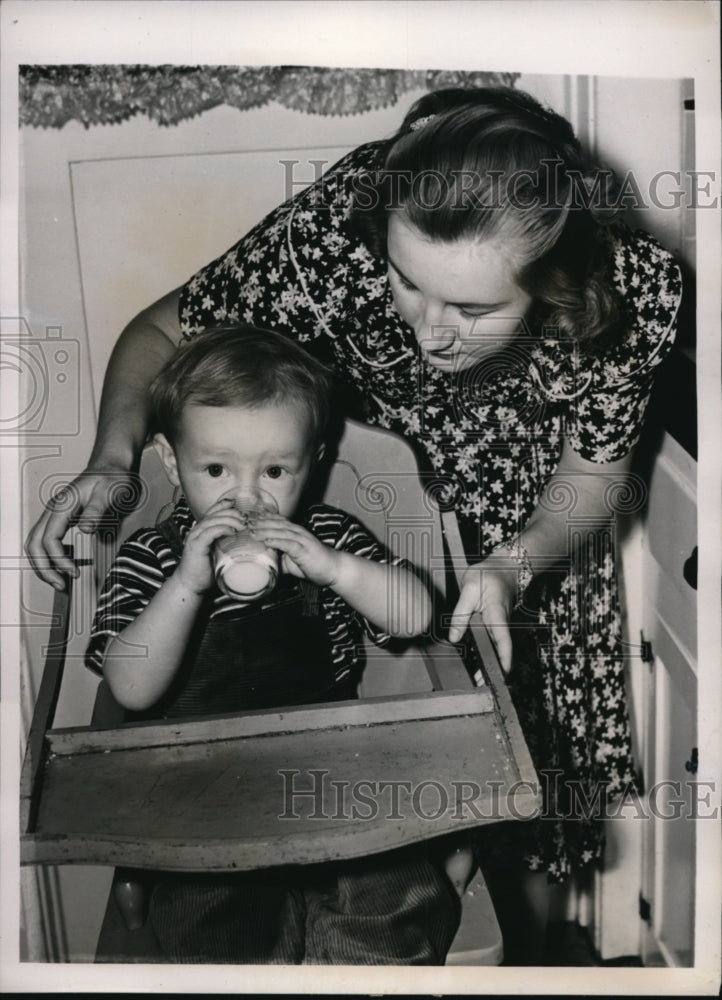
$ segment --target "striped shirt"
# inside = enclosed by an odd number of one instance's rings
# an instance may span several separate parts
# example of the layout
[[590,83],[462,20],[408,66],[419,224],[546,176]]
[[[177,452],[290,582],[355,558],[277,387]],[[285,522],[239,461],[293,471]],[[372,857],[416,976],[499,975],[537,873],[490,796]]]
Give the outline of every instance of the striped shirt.
[[[92,625],[85,663],[92,670],[102,674],[104,652],[108,642],[123,631],[147,606],[152,598],[175,571],[180,559],[167,537],[156,528],[146,528],[138,531],[122,544],[103,586]],[[391,637],[352,608],[330,588],[319,588],[319,613],[325,624],[330,639],[332,663],[336,684],[345,680],[363,663],[363,643],[365,634],[377,645],[385,645]],[[319,540],[333,548],[389,565],[406,565],[402,559],[392,556],[356,519],[344,512],[324,504],[316,504],[308,508],[303,523]],[[234,599],[214,588],[209,621],[236,621],[248,614],[277,606],[273,593],[264,601],[251,604]],[[185,500],[181,498],[170,517],[182,543],[195,522]]]

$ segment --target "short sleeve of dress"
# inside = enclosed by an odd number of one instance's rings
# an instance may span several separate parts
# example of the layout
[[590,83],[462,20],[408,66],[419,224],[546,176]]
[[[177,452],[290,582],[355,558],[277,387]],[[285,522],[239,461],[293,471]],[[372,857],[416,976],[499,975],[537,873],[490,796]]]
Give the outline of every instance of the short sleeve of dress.
[[350,277],[359,269],[354,264],[354,255],[361,252],[349,228],[348,221],[356,178],[376,166],[382,143],[369,143],[349,153],[306,189],[271,212],[225,253],[194,275],[181,289],[179,311],[181,330],[185,340],[211,327],[244,323],[277,330],[303,342],[335,337],[334,319],[347,308],[349,296],[358,290]]
[[[411,569],[410,564],[402,558],[393,555],[353,516],[323,504],[319,504],[311,508],[309,525],[314,534],[322,541],[338,550],[349,552],[360,557],[381,563]],[[389,642],[391,635],[377,626],[362,615],[354,611],[354,616],[361,625],[365,634],[377,645],[382,646]],[[336,602],[341,602],[341,598],[335,595]]]
[[108,642],[123,631],[147,606],[152,598],[176,567],[177,561],[164,539],[154,530],[142,529],[122,544],[103,585],[92,624],[90,638],[85,657],[86,666],[97,673],[101,673],[104,654]]
[[598,463],[612,462],[625,456],[635,445],[639,437],[656,370],[671,350],[676,331],[676,319],[681,297],[681,273],[671,254],[665,250],[647,233],[622,231],[615,239],[614,260],[614,280],[625,301],[629,322],[623,340],[598,356],[581,356],[575,367],[572,391],[567,397],[566,436],[572,448],[585,459]]

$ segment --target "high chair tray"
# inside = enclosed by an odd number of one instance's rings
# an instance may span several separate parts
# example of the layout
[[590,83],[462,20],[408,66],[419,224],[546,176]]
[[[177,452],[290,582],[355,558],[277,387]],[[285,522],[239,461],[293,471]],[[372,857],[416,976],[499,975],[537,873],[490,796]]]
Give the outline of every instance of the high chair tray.
[[23,863],[92,863],[180,870],[249,870],[291,863],[310,863],[365,855],[509,817],[530,816],[537,801],[530,783],[522,781],[502,718],[487,686],[463,691],[443,691],[251,712],[242,716],[218,716],[189,721],[47,731],[34,782],[24,788],[21,851]]

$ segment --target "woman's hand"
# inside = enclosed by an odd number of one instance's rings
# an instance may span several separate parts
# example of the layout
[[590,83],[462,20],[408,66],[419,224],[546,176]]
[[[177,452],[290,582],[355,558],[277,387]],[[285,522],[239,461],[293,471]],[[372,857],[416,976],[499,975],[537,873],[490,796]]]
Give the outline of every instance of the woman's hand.
[[40,578],[60,590],[65,588],[64,573],[77,577],[77,569],[64,553],[62,539],[70,526],[76,524],[82,531],[95,532],[108,512],[127,513],[139,485],[130,470],[136,468],[147,437],[149,414],[148,386],[161,367],[175,354],[180,337],[178,314],[179,291],[175,290],[142,312],[126,326],[113,349],[104,380],[96,438],[87,469],[65,488],[65,495],[53,500],[30,531],[24,548],[33,568]]
[[[550,477],[535,509],[517,540],[524,550],[533,572],[541,572],[556,563],[570,558],[569,537],[570,509],[589,532],[607,524],[615,514],[614,496],[621,491],[623,496],[635,487],[627,479],[631,465],[631,453],[613,462],[595,463],[583,458],[565,441],[556,472]],[[511,635],[508,623],[517,600],[520,577],[524,576],[521,564],[502,550],[497,551],[481,562],[468,568],[462,578],[461,594],[453,614],[449,637],[453,643],[460,640],[472,614],[478,612],[491,634],[503,669],[507,673],[511,667]],[[569,502],[560,503],[558,497],[569,498]]]
[[516,566],[509,568],[500,567],[497,559],[495,566],[488,560],[468,567],[462,578],[460,597],[453,612],[449,636],[451,643],[460,641],[473,614],[479,613],[490,634],[496,648],[501,666],[505,673],[510,672],[512,661],[512,646],[509,622],[518,591],[518,570]]
[[289,574],[307,579],[319,586],[325,586],[333,588],[337,581],[339,570],[340,553],[322,542],[308,530],[280,515],[263,513],[257,520],[253,533],[253,537],[282,552],[282,569]]
[[38,576],[58,590],[65,590],[64,574],[77,577],[78,569],[65,553],[61,540],[73,524],[84,532],[94,533],[109,514],[127,513],[132,505],[132,499],[138,492],[137,476],[126,470],[96,470],[88,468],[62,489],[57,490],[26,539],[25,551],[32,566]]

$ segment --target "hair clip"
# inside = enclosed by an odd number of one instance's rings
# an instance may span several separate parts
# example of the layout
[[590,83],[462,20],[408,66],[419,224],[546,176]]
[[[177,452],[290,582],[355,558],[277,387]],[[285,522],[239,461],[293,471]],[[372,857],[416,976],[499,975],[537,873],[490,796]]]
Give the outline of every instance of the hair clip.
[[410,130],[415,132],[422,128],[426,125],[433,119],[438,115],[434,113],[420,118],[411,123]]

